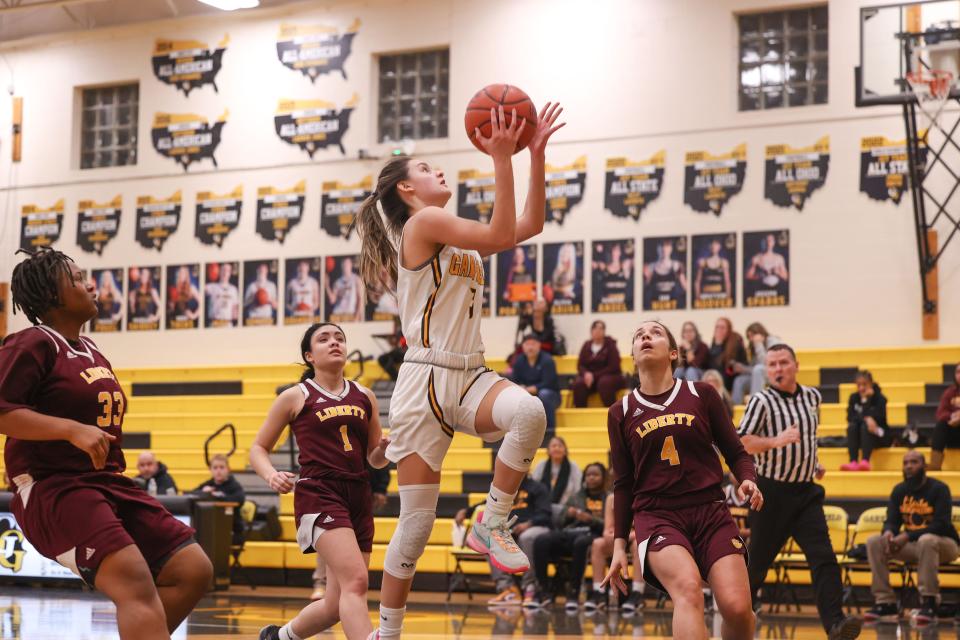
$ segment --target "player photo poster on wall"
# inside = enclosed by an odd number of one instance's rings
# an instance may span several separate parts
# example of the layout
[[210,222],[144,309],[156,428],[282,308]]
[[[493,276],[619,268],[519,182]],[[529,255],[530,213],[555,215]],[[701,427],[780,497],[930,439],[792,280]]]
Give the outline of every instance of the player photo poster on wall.
[[665,237],[648,237],[643,240],[643,311],[686,310],[688,293],[687,262],[687,240],[685,236],[669,236]]
[[[860,185],[860,191],[868,195],[870,199],[882,201],[889,200],[898,205],[908,185],[909,173],[906,140],[892,141],[881,135],[861,138]],[[919,136],[918,147],[920,154],[918,161],[919,166],[926,166],[927,148],[924,143],[926,131],[920,131]]]
[[494,174],[482,172],[474,169],[458,171],[457,206],[457,213],[461,217],[487,224],[491,216],[494,202],[495,192]]
[[585,184],[587,160],[586,156],[581,156],[570,165],[555,167],[547,164],[545,168],[546,196],[546,203],[547,207],[546,222],[554,222],[561,225],[574,207],[582,201]]
[[790,252],[789,229],[767,231],[749,232],[743,233],[743,294],[745,307],[770,306],[784,306],[789,304],[789,262]]
[[604,206],[617,217],[624,218],[629,217],[636,221],[642,212],[651,202],[659,197],[663,182],[666,151],[661,150],[649,159],[635,162],[623,157],[609,158],[606,163],[605,194]]
[[255,326],[276,325],[279,311],[279,296],[278,292],[279,270],[279,261],[274,259],[244,261],[243,278],[244,283],[243,308],[243,326]]
[[693,309],[731,308],[735,306],[736,296],[736,252],[737,238],[735,233],[692,235]]
[[196,212],[195,235],[204,245],[214,245],[222,249],[224,240],[238,225],[242,211],[243,197],[243,188],[241,184],[230,193],[222,195],[217,195],[209,191],[199,192],[196,197]]
[[583,312],[584,243],[580,241],[574,242],[543,244],[543,269],[541,290],[546,301],[552,304],[551,311],[552,315],[578,314]]
[[215,79],[221,68],[223,55],[230,38],[226,35],[213,49],[203,42],[192,40],[184,40],[178,41],[162,39],[157,39],[152,59],[152,65],[155,77],[162,82],[174,86],[183,92],[185,97],[189,96],[190,91],[208,84],[218,93],[218,88]]
[[112,201],[105,203],[97,203],[92,200],[81,200],[78,204],[78,220],[76,241],[83,251],[101,255],[107,243],[117,235],[122,211],[122,197],[118,194]]
[[178,229],[181,212],[181,191],[177,190],[169,199],[156,199],[151,196],[139,196],[137,200],[135,237],[139,245],[147,249],[154,248],[161,252],[164,242]]
[[125,298],[124,291],[124,270],[121,268],[91,269],[91,278],[97,293],[97,314],[90,324],[90,331],[96,333],[120,332]]
[[302,217],[305,199],[305,181],[301,180],[290,189],[283,190],[272,187],[258,187],[257,214],[256,229],[258,234],[266,240],[276,240],[282,244],[293,227],[299,224]]
[[160,326],[160,316],[162,304],[160,295],[161,277],[161,268],[157,266],[135,267],[128,268],[127,323],[127,331],[147,331],[158,330]]
[[32,204],[23,205],[21,212],[21,224],[20,249],[34,250],[43,247],[51,247],[60,237],[63,223],[64,209],[64,200],[60,199],[52,206],[48,208],[42,208]]
[[684,193],[684,202],[695,211],[701,213],[713,212],[718,217],[727,202],[742,190],[746,169],[746,144],[740,144],[727,154],[713,155],[705,151],[695,151],[687,152],[685,158]]
[[358,255],[347,255],[345,256],[330,256],[326,257],[324,284],[326,296],[325,301],[325,309],[326,321],[335,323],[348,322],[358,322],[363,320],[364,302],[364,285],[356,269]]
[[318,257],[288,258],[285,263],[285,272],[286,282],[284,303],[285,307],[284,324],[289,325],[319,322],[321,318],[320,313],[320,283],[322,259]]
[[779,207],[794,207],[801,212],[805,203],[812,193],[824,185],[829,167],[830,155],[829,136],[824,136],[811,146],[796,149],[784,144],[766,146],[765,181],[765,197]]
[[208,328],[233,327],[238,325],[240,309],[239,278],[239,262],[223,262],[206,263],[205,274],[204,295],[205,299],[204,312],[204,326]]
[[339,181],[324,181],[322,186],[320,225],[330,236],[349,239],[352,233],[354,220],[364,200],[371,195],[373,180],[372,176],[367,176],[358,182],[353,184],[344,183]]
[[299,71],[314,83],[318,76],[336,71],[340,72],[345,81],[347,77],[344,65],[352,50],[352,42],[358,31],[361,23],[359,19],[355,19],[351,25],[342,33],[334,27],[322,25],[311,25],[281,24],[276,43],[277,54],[281,63],[292,70]]
[[594,241],[592,247],[592,309],[593,313],[618,312],[630,312],[634,310],[635,270],[635,244],[633,239]]
[[497,254],[497,283],[498,289],[497,316],[517,316],[522,303],[534,301],[536,294],[537,246],[530,244],[517,246],[512,249]]
[[199,291],[200,283],[200,264],[182,264],[180,265],[170,265],[166,267],[166,298],[165,302],[166,314],[166,320],[165,325],[168,330],[194,329],[199,326],[201,300]]

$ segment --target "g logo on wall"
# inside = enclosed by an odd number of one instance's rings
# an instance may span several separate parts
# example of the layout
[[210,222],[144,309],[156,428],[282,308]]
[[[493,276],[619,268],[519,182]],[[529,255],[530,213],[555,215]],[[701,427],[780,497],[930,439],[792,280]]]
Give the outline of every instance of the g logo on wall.
[[118,195],[108,203],[99,204],[89,200],[79,201],[78,210],[77,244],[86,252],[101,255],[106,244],[117,235],[122,209],[122,197]]
[[546,198],[547,207],[546,221],[562,224],[572,208],[582,200],[586,177],[586,156],[581,156],[569,165],[561,167],[554,167],[548,164],[545,168]]
[[188,97],[191,90],[209,83],[217,93],[218,90],[215,79],[222,66],[222,58],[230,38],[226,34],[215,49],[208,48],[208,44],[193,40],[187,41],[157,40],[152,60],[154,75],[163,83],[173,85]]
[[139,196],[137,200],[135,237],[138,243],[146,249],[155,248],[161,252],[164,242],[178,229],[181,212],[181,191],[177,190],[169,199],[156,199],[151,196]]
[[181,164],[186,172],[190,164],[209,157],[215,167],[219,166],[213,154],[220,142],[223,127],[230,112],[226,110],[212,125],[204,118],[195,114],[175,114],[159,113],[155,114],[151,135],[155,150],[163,156],[170,158]]
[[663,182],[666,152],[661,150],[649,159],[637,162],[632,162],[623,157],[608,159],[606,163],[605,195],[604,206],[616,216],[622,218],[629,217],[636,221],[645,207],[660,195]]
[[801,212],[807,199],[816,190],[824,186],[829,166],[830,155],[828,135],[817,141],[813,146],[795,149],[787,145],[770,145],[766,147],[765,187],[764,196],[779,207],[794,207]]
[[[909,173],[908,153],[905,140],[892,141],[882,136],[863,137],[861,141],[860,191],[867,194],[871,199],[882,201],[889,200],[899,204],[908,185]],[[918,165],[926,166],[927,148],[923,142],[926,138],[926,129],[917,135],[920,140]]]
[[363,201],[372,193],[373,176],[368,176],[356,184],[347,184],[336,181],[323,182],[322,189],[320,223],[321,228],[331,236],[349,239],[355,218]]
[[341,139],[349,127],[349,118],[358,101],[358,97],[355,93],[350,101],[344,105],[342,109],[336,110],[333,103],[318,100],[283,100],[279,102],[275,118],[275,130],[279,138],[289,144],[297,145],[308,154],[311,159],[316,151],[337,144],[342,154],[347,155]]
[[723,206],[735,195],[741,191],[745,177],[746,165],[746,144],[740,144],[727,154],[713,155],[705,151],[695,151],[687,152],[685,157],[684,202],[695,211],[701,213],[714,213],[717,217],[721,214]]
[[256,228],[258,234],[266,240],[276,240],[283,243],[291,229],[301,221],[305,199],[305,181],[301,180],[292,188],[286,191],[270,187],[262,187],[258,188]]
[[15,573],[21,570],[25,553],[23,546],[23,534],[9,519],[2,519],[0,522],[0,536],[0,566]]
[[352,49],[352,42],[361,24],[359,18],[355,20],[341,35],[336,28],[322,25],[304,26],[289,24],[281,24],[276,44],[278,58],[284,66],[300,72],[314,82],[319,75],[339,71],[346,80],[344,64]]
[[239,186],[230,193],[223,195],[216,195],[209,191],[199,192],[196,198],[196,215],[195,236],[205,245],[215,245],[221,249],[225,239],[238,225],[242,208],[243,187]]
[[458,215],[467,219],[478,221],[485,224],[489,222],[494,204],[495,192],[494,172],[485,173],[474,169],[458,171],[458,186],[457,193]]
[[32,204],[24,205],[21,210],[21,225],[20,248],[32,250],[42,247],[49,247],[59,239],[62,229],[64,210],[64,200],[60,199],[52,206],[45,209]]

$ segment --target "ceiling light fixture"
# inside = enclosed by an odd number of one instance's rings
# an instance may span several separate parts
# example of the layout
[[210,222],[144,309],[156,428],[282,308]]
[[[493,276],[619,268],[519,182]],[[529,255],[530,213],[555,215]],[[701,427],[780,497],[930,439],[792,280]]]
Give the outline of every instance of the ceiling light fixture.
[[247,9],[259,6],[259,0],[197,0],[200,2],[218,9],[226,11],[231,11],[239,9]]

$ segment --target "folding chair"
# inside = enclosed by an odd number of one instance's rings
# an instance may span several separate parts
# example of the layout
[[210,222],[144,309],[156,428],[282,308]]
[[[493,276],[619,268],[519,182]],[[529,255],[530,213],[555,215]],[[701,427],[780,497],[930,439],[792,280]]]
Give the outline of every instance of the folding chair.
[[[881,533],[886,519],[886,507],[875,507],[866,510],[859,516],[849,543],[849,549],[853,549],[859,544],[865,543],[868,537]],[[846,557],[841,564],[844,588],[844,601],[852,604],[859,614],[861,608],[857,599],[855,590],[851,577],[853,573],[863,572],[871,573],[869,562]],[[904,585],[907,579],[904,572],[904,564],[900,561],[892,560],[887,564],[892,574],[899,574]]]

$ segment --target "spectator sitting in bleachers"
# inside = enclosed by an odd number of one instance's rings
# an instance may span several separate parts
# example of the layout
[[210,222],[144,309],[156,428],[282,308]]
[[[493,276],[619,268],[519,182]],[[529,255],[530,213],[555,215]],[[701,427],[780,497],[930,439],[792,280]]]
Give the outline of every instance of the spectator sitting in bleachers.
[[522,355],[514,360],[511,372],[508,378],[541,400],[546,414],[546,433],[551,436],[555,431],[556,411],[560,404],[560,393],[555,362],[552,355],[541,350],[541,342],[536,335],[531,333],[524,337],[521,344],[522,350]]
[[945,448],[960,448],[960,405],[960,364],[958,364],[954,372],[954,383],[947,388],[941,396],[936,414],[936,424],[934,430],[931,447],[932,448],[930,470],[940,470],[943,462]]
[[727,409],[729,415],[732,420],[734,413],[734,406],[730,394],[724,385],[724,380],[722,374],[718,371],[714,369],[710,369],[703,373],[702,381],[712,386],[720,395]]
[[951,562],[958,557],[958,535],[952,523],[951,493],[948,484],[926,476],[924,456],[914,449],[903,456],[903,482],[893,488],[887,508],[887,517],[881,534],[870,537],[866,544],[872,576],[871,590],[876,604],[864,615],[867,621],[897,621],[898,613],[895,594],[890,585],[888,564],[889,560],[900,560],[916,565],[918,587],[922,600],[921,607],[914,617],[915,622],[921,625],[936,621],[939,602],[939,588],[938,571],[941,564]]
[[733,330],[731,321],[725,317],[717,318],[715,325],[713,339],[709,349],[710,357],[710,367],[720,372],[723,377],[724,385],[728,391],[732,390],[733,381],[737,373],[737,365],[747,365],[747,357],[743,338]]
[[564,506],[571,497],[581,488],[582,474],[577,464],[569,459],[567,446],[565,440],[561,437],[555,435],[550,438],[547,448],[548,459],[541,462],[535,467],[531,475],[533,479],[542,483],[549,491],[554,524],[561,527],[564,517]]
[[554,355],[565,355],[566,351],[564,340],[556,330],[549,304],[543,297],[538,297],[535,301],[523,303],[519,310],[514,349],[507,360],[508,367],[505,373],[507,375],[511,374],[513,362],[522,355],[522,341],[528,335],[535,335],[541,344],[541,351]]
[[[592,588],[584,603],[584,607],[587,611],[606,607],[607,595],[601,588],[601,583],[607,570],[607,565],[613,553],[615,528],[614,511],[614,494],[611,493],[604,507],[604,528],[602,536],[594,540],[591,549],[591,564],[593,571]],[[645,584],[642,577],[641,559],[638,552],[634,528],[632,526],[628,538],[628,549],[633,549],[633,575],[630,593],[620,606],[621,612],[625,615],[631,615],[644,606]]]
[[564,527],[538,537],[534,544],[532,561],[536,575],[536,593],[533,599],[543,607],[553,601],[553,595],[546,593],[549,564],[558,562],[568,555],[573,557],[568,565],[570,582],[565,605],[566,610],[576,610],[579,606],[579,595],[592,542],[603,534],[605,503],[608,497],[606,468],[601,462],[593,462],[585,468],[582,488],[566,502]]
[[594,391],[598,392],[604,406],[608,407],[617,401],[617,391],[623,388],[625,383],[621,370],[621,357],[615,340],[605,334],[606,325],[602,320],[595,320],[591,326],[591,338],[585,342],[579,353],[577,368],[578,374],[572,385],[573,401],[575,407],[581,408],[586,407],[589,394]]
[[[870,457],[873,449],[881,445],[882,439],[888,429],[886,408],[887,400],[881,391],[880,386],[874,382],[870,371],[859,371],[855,379],[857,390],[851,394],[848,401],[847,416],[848,425],[847,432],[847,443],[849,462],[841,465],[840,469],[846,471],[867,471],[871,470]],[[862,451],[862,460],[859,456]]]
[[734,402],[738,404],[744,402],[746,397],[763,389],[767,381],[766,376],[766,350],[772,346],[783,342],[780,338],[770,335],[762,324],[755,322],[749,325],[746,330],[747,344],[746,348],[748,363],[744,364],[735,361],[732,366],[736,374],[732,386],[732,397]]
[[144,451],[138,457],[137,463],[138,475],[132,479],[145,490],[150,496],[165,495],[177,495],[178,491],[175,481],[169,473],[166,465],[158,461],[153,453],[149,451]]
[[241,484],[232,476],[227,456],[219,453],[210,458],[210,466],[211,478],[198,486],[190,492],[193,496],[225,502],[235,503],[233,527],[233,543],[238,544],[242,541],[244,526],[240,508],[246,500],[245,492]]
[[703,341],[695,324],[689,321],[683,323],[681,332],[679,364],[674,373],[674,377],[691,381],[700,381],[704,371],[709,363],[709,349]]

